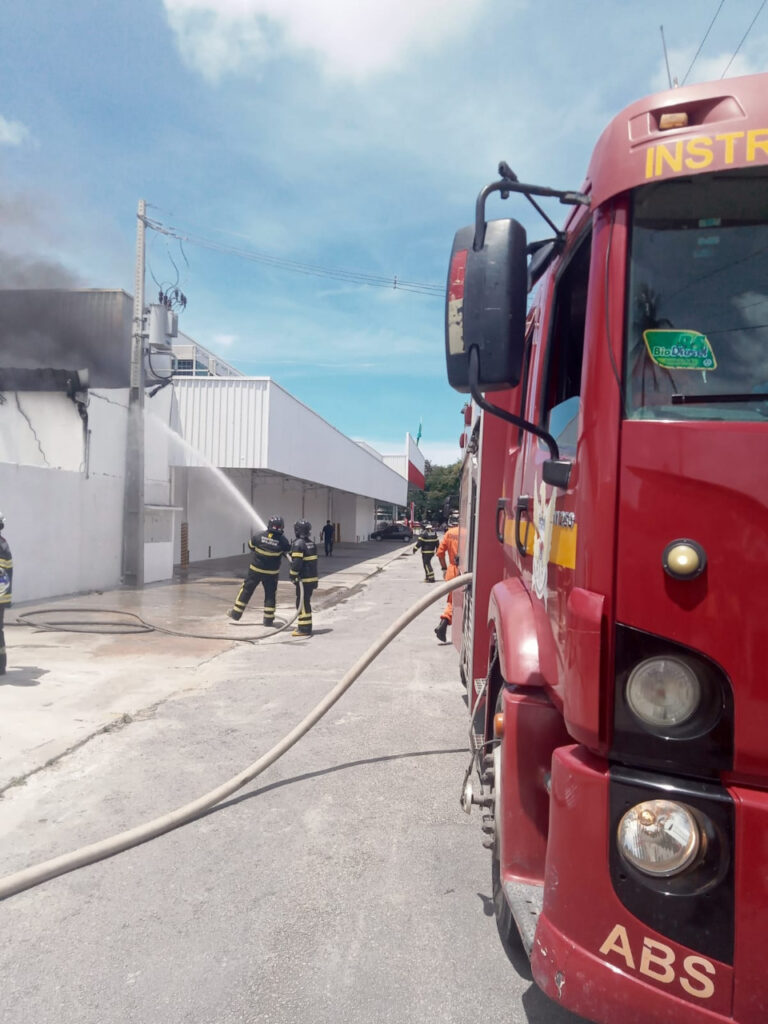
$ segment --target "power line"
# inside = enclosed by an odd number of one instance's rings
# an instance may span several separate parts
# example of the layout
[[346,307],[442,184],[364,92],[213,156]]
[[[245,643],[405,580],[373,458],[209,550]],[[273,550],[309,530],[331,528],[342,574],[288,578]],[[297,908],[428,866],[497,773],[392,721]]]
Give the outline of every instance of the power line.
[[684,85],[695,63],[699,56],[712,28],[726,0],[721,0],[721,1],[710,23],[695,55],[683,79],[681,84]]
[[720,77],[722,79],[725,75],[751,31],[760,14],[768,1],[768,0],[762,0],[762,1],[753,19]]
[[281,257],[268,253],[227,244],[185,232],[151,218],[145,217],[145,223],[147,227],[159,233],[175,239],[213,251],[235,255],[244,259],[287,271],[313,276],[324,277],[363,285],[386,288],[434,296],[444,296],[445,286],[427,283],[402,280],[395,274],[391,277],[362,272],[305,263]]

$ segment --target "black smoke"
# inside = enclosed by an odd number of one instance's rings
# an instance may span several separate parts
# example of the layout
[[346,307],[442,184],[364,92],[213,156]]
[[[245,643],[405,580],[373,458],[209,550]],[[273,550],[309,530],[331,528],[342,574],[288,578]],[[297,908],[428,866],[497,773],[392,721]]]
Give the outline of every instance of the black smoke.
[[42,259],[32,258],[0,252],[0,289],[28,289],[61,288],[68,289],[82,287],[83,283],[75,274],[62,264]]

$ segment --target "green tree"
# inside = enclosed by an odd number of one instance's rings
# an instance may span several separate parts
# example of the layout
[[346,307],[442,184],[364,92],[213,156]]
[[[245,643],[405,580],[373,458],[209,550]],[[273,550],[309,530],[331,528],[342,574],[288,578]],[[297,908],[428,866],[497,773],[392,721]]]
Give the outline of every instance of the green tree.
[[454,464],[447,466],[436,466],[426,459],[425,464],[425,484],[423,492],[410,485],[408,491],[408,503],[414,502],[414,517],[419,520],[435,520],[441,522],[448,516],[444,512],[444,506],[449,509],[457,507],[458,503],[461,466],[461,460],[457,460]]

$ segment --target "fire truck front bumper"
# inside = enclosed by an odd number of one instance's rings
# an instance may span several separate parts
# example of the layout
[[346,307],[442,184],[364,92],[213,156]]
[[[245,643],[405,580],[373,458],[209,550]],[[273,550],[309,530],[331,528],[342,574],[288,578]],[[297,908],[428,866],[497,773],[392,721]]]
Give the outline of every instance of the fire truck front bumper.
[[[552,764],[551,803],[543,904],[530,957],[535,982],[555,1001],[599,1024],[726,1024],[764,1024],[768,1017],[768,997],[765,993],[765,913],[768,908],[768,793],[615,768],[576,745],[556,749]],[[686,806],[698,821],[711,825],[692,868],[676,877],[646,877],[627,863],[618,850],[618,823],[633,806],[662,797]]]

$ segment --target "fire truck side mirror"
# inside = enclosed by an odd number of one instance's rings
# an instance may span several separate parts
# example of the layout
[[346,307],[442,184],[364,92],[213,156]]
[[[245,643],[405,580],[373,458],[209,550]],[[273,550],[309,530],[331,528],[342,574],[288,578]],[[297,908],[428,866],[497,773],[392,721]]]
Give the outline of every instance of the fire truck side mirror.
[[477,350],[479,369],[478,388],[483,392],[514,387],[519,383],[523,359],[527,294],[526,230],[517,222],[510,219],[487,221],[483,245],[475,251],[475,225],[463,228],[455,235],[448,278],[446,301],[446,365],[449,384],[459,392],[468,393],[470,389],[469,370],[469,354],[473,348]]
[[569,484],[572,467],[572,463],[566,460],[558,459],[549,459],[544,462],[542,466],[542,477],[545,483],[560,489],[567,490]]

